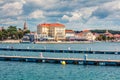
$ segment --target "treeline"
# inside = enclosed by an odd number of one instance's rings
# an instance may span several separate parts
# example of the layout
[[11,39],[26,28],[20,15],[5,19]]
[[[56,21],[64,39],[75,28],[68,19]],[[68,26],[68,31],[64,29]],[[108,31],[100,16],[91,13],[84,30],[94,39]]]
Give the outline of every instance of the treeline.
[[16,26],[10,26],[6,29],[3,28],[0,32],[0,40],[14,39],[17,40],[17,39],[21,39],[23,36],[24,35],[27,33],[30,33],[30,30],[25,30],[25,31],[20,28],[17,29]]
[[[105,33],[106,31],[107,30],[89,30],[93,33]],[[114,34],[120,34],[120,31],[110,30],[107,31],[111,33]],[[73,31],[76,33],[80,33],[82,31]]]
[[[93,33],[105,33],[106,31],[107,30],[89,30]],[[114,34],[120,34],[120,31],[110,30],[107,31],[111,33]]]

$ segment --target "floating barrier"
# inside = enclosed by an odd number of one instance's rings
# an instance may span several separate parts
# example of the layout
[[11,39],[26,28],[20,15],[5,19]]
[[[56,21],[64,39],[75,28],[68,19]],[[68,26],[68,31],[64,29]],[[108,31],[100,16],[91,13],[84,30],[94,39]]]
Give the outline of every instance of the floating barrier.
[[120,51],[89,51],[75,50],[59,50],[45,49],[24,49],[10,48],[0,48],[0,51],[21,51],[34,52],[44,52],[57,53],[81,53],[94,54],[113,54],[120,55]]
[[86,60],[78,58],[56,58],[42,57],[44,58],[38,57],[34,57],[20,56],[5,56],[1,55],[0,57],[0,61],[17,61],[26,62],[30,62],[45,63],[55,63],[64,65],[67,64],[71,64],[86,65],[95,65],[99,66],[97,65],[102,66],[120,66],[120,60],[104,60],[90,59],[86,59]]

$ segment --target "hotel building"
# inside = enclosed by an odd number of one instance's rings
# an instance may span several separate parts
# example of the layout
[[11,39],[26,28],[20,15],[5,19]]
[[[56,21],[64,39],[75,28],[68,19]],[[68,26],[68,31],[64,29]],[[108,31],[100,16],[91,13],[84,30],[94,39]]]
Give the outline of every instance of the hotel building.
[[39,24],[37,27],[37,34],[43,36],[41,37],[48,36],[48,38],[53,38],[55,40],[64,40],[65,38],[65,25],[58,23],[50,23],[52,24],[46,23],[42,23],[44,24]]

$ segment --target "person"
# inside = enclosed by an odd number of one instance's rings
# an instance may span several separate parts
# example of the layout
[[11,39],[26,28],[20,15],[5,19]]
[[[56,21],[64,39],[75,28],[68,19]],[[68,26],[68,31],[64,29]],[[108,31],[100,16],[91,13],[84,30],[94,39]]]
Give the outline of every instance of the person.
[[43,58],[42,52],[41,54],[40,52],[40,57]]
[[87,56],[89,55],[85,54],[84,55],[84,60],[86,61],[87,60]]

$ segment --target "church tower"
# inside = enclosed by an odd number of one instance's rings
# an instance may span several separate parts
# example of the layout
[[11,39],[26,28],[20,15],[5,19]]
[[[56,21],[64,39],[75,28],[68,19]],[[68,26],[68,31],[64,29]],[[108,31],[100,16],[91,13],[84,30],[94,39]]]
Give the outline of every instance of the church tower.
[[24,23],[24,28],[23,29],[24,31],[28,30],[28,27],[26,21]]

